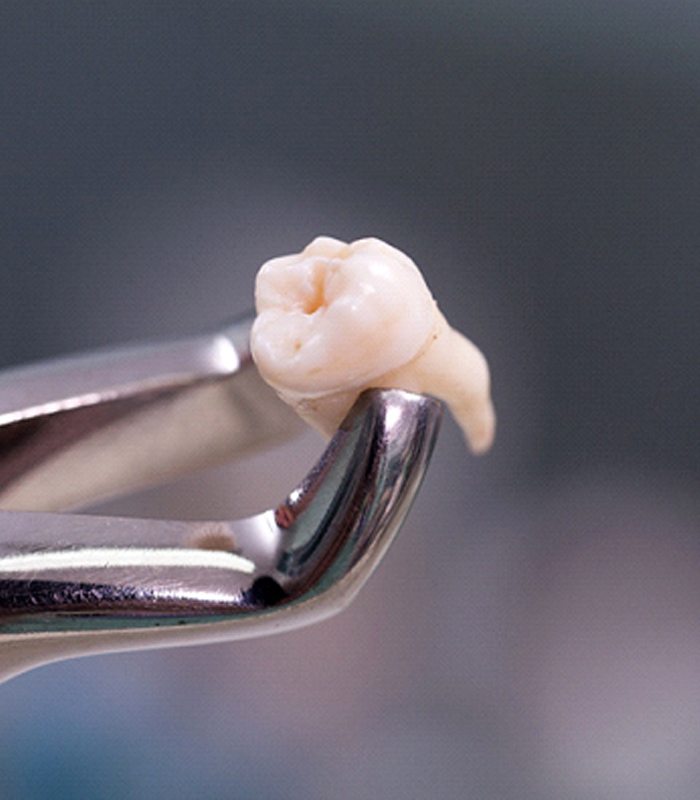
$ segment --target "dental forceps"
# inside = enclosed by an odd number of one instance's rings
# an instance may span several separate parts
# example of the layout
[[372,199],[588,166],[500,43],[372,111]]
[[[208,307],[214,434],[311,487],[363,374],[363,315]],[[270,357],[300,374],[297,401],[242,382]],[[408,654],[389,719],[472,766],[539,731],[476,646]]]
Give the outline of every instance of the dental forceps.
[[298,418],[260,378],[249,354],[250,319],[242,319],[214,333],[174,342],[138,346],[13,369],[0,373],[0,681],[49,661],[94,653],[250,638],[303,626],[334,614],[349,604],[382,558],[402,522],[425,474],[440,423],[442,405],[432,398],[397,390],[370,390],[361,395],[315,465],[276,508],[234,521],[182,522],[95,516],[65,512],[214,463],[253,446],[268,445],[299,426]]

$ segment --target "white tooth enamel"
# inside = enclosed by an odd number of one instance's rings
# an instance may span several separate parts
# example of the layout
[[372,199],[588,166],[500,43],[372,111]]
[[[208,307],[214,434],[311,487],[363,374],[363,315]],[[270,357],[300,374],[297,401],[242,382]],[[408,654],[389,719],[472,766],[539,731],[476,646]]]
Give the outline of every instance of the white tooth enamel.
[[487,450],[493,440],[495,417],[489,394],[489,372],[485,359],[475,345],[447,324],[414,262],[397,249],[377,239],[361,239],[350,244],[328,237],[318,237],[299,254],[272,259],[262,266],[256,280],[256,317],[251,338],[253,357],[263,378],[312,425],[330,436],[362,390],[372,387],[397,388],[438,396],[447,403],[475,453]]

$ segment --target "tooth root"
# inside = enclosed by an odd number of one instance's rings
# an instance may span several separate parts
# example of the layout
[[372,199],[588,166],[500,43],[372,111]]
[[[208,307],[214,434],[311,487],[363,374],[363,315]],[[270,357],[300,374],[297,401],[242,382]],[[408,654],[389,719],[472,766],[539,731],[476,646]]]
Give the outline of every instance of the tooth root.
[[483,355],[473,343],[453,328],[449,327],[441,341],[435,341],[436,351],[434,359],[437,369],[434,379],[435,391],[446,402],[474,452],[481,453],[488,449],[492,444],[495,432],[495,415],[490,396],[490,377],[487,363]]
[[487,362],[478,348],[468,339],[450,326],[440,313],[440,322],[435,337],[425,350],[412,361],[384,377],[386,382],[393,387],[430,394],[444,401],[462,430],[473,453],[482,453],[491,447],[495,432],[495,414],[490,397],[490,377]]

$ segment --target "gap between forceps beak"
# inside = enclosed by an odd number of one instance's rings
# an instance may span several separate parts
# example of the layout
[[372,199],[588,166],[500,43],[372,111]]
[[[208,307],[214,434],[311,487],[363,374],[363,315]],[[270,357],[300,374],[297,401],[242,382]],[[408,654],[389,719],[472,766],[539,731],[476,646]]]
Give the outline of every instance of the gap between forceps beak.
[[299,627],[336,613],[351,601],[383,556],[403,520],[425,473],[440,423],[441,405],[434,399],[397,390],[369,390],[360,397],[310,472],[277,508],[235,521],[188,522],[126,519],[54,512],[148,485],[215,462],[254,445],[267,444],[299,426],[296,417],[260,378],[250,358],[248,319],[212,335],[61,360],[0,373],[0,623],[0,681],[41,663],[90,653],[249,638]]

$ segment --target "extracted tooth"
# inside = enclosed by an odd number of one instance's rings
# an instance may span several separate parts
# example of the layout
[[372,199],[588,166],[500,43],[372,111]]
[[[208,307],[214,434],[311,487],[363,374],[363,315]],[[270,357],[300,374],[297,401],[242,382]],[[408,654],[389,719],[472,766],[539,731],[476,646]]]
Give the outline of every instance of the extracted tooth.
[[272,259],[262,266],[256,279],[256,317],[251,336],[252,355],[263,378],[311,425],[331,436],[362,390],[369,388],[396,388],[436,396],[446,402],[475,452],[484,452],[492,443],[495,426],[488,366],[480,350],[463,335],[451,328],[438,308],[418,268],[408,256],[385,242],[369,237],[348,244],[329,237],[317,237],[299,254]]

